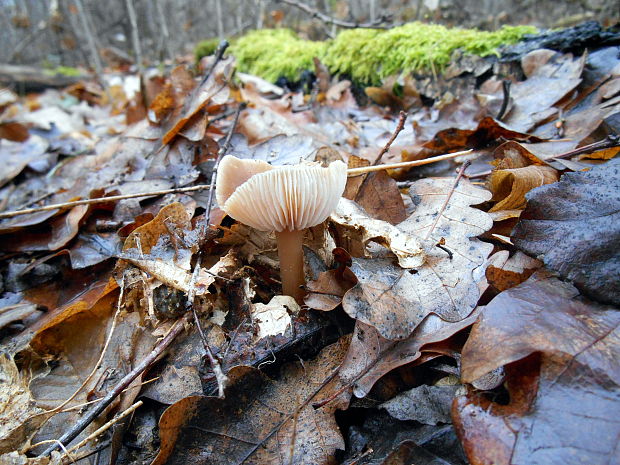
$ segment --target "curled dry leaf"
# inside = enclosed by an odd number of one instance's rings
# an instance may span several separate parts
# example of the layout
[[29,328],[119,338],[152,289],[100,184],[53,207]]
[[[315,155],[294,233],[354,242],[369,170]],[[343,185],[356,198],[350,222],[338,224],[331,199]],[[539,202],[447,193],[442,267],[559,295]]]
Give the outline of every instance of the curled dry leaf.
[[547,275],[538,272],[525,283],[501,293],[489,303],[474,327],[462,353],[462,376],[464,381],[471,382],[501,366],[506,365],[506,384],[509,394],[509,403],[500,405],[473,391],[456,399],[453,405],[453,420],[471,463],[522,464],[553,464],[614,463],[618,459],[617,439],[620,434],[620,424],[614,414],[620,406],[620,371],[616,360],[620,351],[620,314],[617,310],[575,298],[575,288]]
[[[479,296],[478,282],[484,277],[484,267],[492,246],[472,238],[491,228],[492,220],[488,214],[469,206],[489,200],[490,193],[462,180],[453,192],[454,179],[443,179],[425,179],[412,184],[409,192],[416,209],[410,217],[396,227],[363,217],[361,213],[354,214],[354,204],[346,200],[342,200],[333,219],[363,228],[375,228],[375,234],[382,232],[385,243],[390,234],[398,239],[398,243],[408,244],[408,251],[422,251],[420,244],[424,242],[430,246],[424,254],[404,255],[400,247],[399,266],[389,258],[354,259],[351,269],[360,282],[343,297],[343,308],[353,318],[376,327],[382,336],[389,339],[404,339],[431,313],[435,313],[445,320],[454,322],[465,318],[477,304]],[[340,205],[348,207],[349,215],[344,215]],[[392,251],[396,241],[392,239],[389,243]],[[364,238],[369,240],[372,235],[366,232]],[[410,244],[415,244],[419,249],[414,249]],[[443,248],[433,246],[439,243]]]
[[573,281],[578,288],[595,299],[620,305],[620,159],[613,159],[586,172],[568,173],[557,183],[535,189],[527,195],[528,203],[512,235],[513,243],[524,252],[541,258],[547,267],[558,272],[561,276]]
[[404,268],[412,268],[419,267],[424,261],[424,251],[420,241],[417,237],[404,233],[398,228],[387,222],[369,217],[367,213],[353,201],[342,198],[338,204],[336,211],[329,217],[332,221],[342,227],[348,236],[356,242],[360,242],[365,247],[370,240],[389,248],[398,258],[399,265]]
[[[152,465],[193,463],[197,464],[242,464],[288,463],[317,465],[334,463],[334,453],[337,448],[344,449],[344,442],[334,417],[334,411],[347,407],[350,394],[346,391],[338,394],[342,382],[333,375],[343,358],[349,343],[349,338],[345,336],[339,342],[326,347],[314,361],[287,365],[277,383],[258,370],[245,366],[234,367],[228,374],[230,383],[224,399],[199,396],[185,398],[168,408],[160,419],[161,450]],[[314,409],[311,404],[334,395],[335,399],[318,409]]]
[[493,193],[492,201],[497,202],[488,212],[524,208],[526,204],[525,194],[533,188],[558,181],[559,177],[557,170],[548,166],[531,165],[523,167],[511,169],[494,170],[491,174],[488,181],[489,190]]

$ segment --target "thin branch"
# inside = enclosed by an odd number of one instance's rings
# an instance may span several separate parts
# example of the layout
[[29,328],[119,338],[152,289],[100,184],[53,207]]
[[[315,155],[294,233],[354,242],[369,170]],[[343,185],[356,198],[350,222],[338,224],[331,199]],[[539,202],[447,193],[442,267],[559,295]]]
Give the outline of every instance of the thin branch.
[[[218,394],[220,398],[224,397],[224,392],[228,379],[224,373],[219,362],[212,353],[207,339],[204,333],[197,313],[194,305],[195,287],[196,278],[200,269],[203,248],[201,245],[206,238],[213,202],[215,181],[219,164],[229,148],[233,132],[237,125],[241,112],[247,105],[243,102],[238,106],[232,123],[224,142],[220,148],[215,164],[212,171],[210,183],[210,188],[205,215],[199,237],[199,250],[197,259],[193,269],[191,281],[190,282],[186,308],[187,312],[192,314],[213,372],[216,378],[218,386]],[[220,46],[224,45],[224,40]]]
[[127,416],[132,413],[138,408],[143,405],[143,401],[140,400],[112,419],[103,425],[84,439],[79,443],[69,449],[66,453],[70,453],[75,451],[87,444],[90,441],[94,439],[115,424]]
[[404,111],[400,111],[399,118],[397,126],[392,135],[392,136],[381,151],[376,159],[373,164],[373,166],[378,165],[382,158],[385,153],[387,153],[390,147],[397,137],[399,133],[403,130],[405,122],[408,114]]
[[503,99],[501,107],[495,119],[499,121],[503,118],[508,107],[509,102],[510,98],[510,93],[511,81],[507,79],[502,81]]
[[620,136],[610,134],[604,139],[582,147],[551,157],[549,160],[568,158],[574,156],[597,151],[616,147],[620,145]]
[[222,60],[224,52],[229,46],[229,42],[225,40],[221,40],[217,48],[214,53],[214,60],[210,68],[206,71],[204,76],[199,86],[208,80],[218,63]]
[[318,19],[322,22],[345,28],[363,28],[386,29],[394,27],[394,24],[388,24],[393,19],[388,15],[383,15],[374,21],[365,23],[351,22],[340,20],[332,17],[304,3],[294,0],[278,0],[281,2],[297,8]]
[[134,7],[133,0],[125,0],[125,3],[127,11],[131,29],[132,42],[136,63],[140,77],[142,78],[143,73],[143,69],[142,56],[136,12]]
[[[177,193],[185,193],[206,190],[211,190],[208,201],[208,212],[209,216],[212,207],[213,197],[212,193],[215,182],[215,174],[213,174],[210,184],[204,184],[188,187],[113,196],[81,200],[19,210],[0,213],[0,219],[10,218],[22,215],[46,211],[71,208],[80,205],[95,204],[127,199],[133,198],[148,197]],[[348,177],[358,176],[370,172],[392,169],[406,168],[418,166],[451,159],[471,153],[473,150],[466,150],[424,159],[398,163],[354,168],[348,170]],[[245,104],[241,104],[235,113],[235,120],[232,127],[235,127],[239,117],[239,113],[245,106]],[[227,135],[224,145],[222,147],[228,149],[232,132]],[[221,158],[218,154],[218,160],[216,163],[216,168]]]
[[[88,411],[65,433],[61,437],[58,441],[59,443],[68,444],[74,439],[94,420],[111,404],[113,400],[157,359],[184,329],[186,324],[190,321],[191,315],[187,314],[176,321],[168,333],[138,365],[118,382],[98,404]],[[58,448],[58,442],[40,454],[40,457],[47,456]]]
[[28,214],[54,210],[71,208],[75,206],[102,203],[127,199],[163,195],[177,193],[183,193],[192,192],[210,189],[211,185],[196,185],[196,186],[138,193],[88,199],[55,204],[50,205],[0,213],[0,219],[3,219]]
[[347,173],[349,177],[357,176],[371,172],[384,170],[404,168],[409,168],[451,159],[461,156],[469,154],[474,150],[471,149],[469,150],[461,151],[424,159],[390,164],[386,164],[348,169]]

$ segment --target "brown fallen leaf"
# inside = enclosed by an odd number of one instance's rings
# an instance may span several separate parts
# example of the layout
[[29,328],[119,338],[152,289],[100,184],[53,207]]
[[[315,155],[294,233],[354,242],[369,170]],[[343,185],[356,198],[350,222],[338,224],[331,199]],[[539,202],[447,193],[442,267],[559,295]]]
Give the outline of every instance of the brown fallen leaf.
[[554,168],[547,166],[532,165],[521,168],[494,170],[488,178],[488,188],[493,194],[492,201],[497,202],[488,212],[524,208],[526,204],[525,194],[535,187],[556,182],[559,178],[559,174]]
[[[174,404],[165,411],[160,420],[161,449],[152,465],[191,463],[202,464],[261,464],[277,462],[315,465],[335,463],[334,453],[337,448],[344,449],[344,442],[334,418],[334,411],[347,407],[350,394],[346,391],[338,393],[342,384],[335,374],[349,344],[349,338],[345,336],[340,341],[325,348],[315,360],[301,364],[286,365],[278,382],[274,382],[257,369],[240,365],[227,372],[230,382],[225,399],[200,396],[188,397]],[[337,397],[321,408],[315,409],[310,404],[333,395]]]
[[487,305],[473,329],[462,353],[462,380],[471,382],[505,364],[510,402],[504,406],[472,391],[456,400],[453,407],[453,417],[469,459],[473,463],[521,464],[574,463],[613,463],[617,458],[617,438],[620,433],[620,425],[613,414],[620,404],[620,371],[616,362],[620,349],[620,314],[617,310],[578,299],[574,288],[544,273],[537,273],[524,283],[501,293]]
[[307,295],[304,299],[304,303],[309,307],[316,310],[329,311],[334,309],[342,302],[342,298],[347,291],[357,283],[357,279],[348,267],[344,271],[336,270],[330,270],[320,273],[317,279],[306,284]]
[[190,121],[193,116],[208,105],[220,105],[224,103],[228,100],[230,90],[228,84],[234,61],[232,56],[219,62],[207,80],[201,83],[184,100],[182,107],[177,107],[165,124],[164,133],[162,137],[162,144],[168,144]]
[[[358,204],[373,218],[379,219],[393,224],[397,224],[406,219],[407,215],[403,200],[395,180],[388,175],[385,171],[380,171],[360,176],[348,178],[347,183],[343,197],[354,201]],[[349,168],[368,166],[371,162],[351,155],[348,161]]]

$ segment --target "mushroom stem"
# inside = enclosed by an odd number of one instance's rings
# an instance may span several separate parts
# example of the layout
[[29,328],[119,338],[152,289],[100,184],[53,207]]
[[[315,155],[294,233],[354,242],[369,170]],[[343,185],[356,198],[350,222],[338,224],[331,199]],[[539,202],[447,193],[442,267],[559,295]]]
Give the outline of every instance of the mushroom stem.
[[304,258],[302,241],[303,239],[303,230],[285,230],[280,232],[276,232],[277,245],[280,264],[280,268],[283,294],[293,297],[299,304],[303,304],[303,297],[305,293],[301,286],[305,283],[304,266]]

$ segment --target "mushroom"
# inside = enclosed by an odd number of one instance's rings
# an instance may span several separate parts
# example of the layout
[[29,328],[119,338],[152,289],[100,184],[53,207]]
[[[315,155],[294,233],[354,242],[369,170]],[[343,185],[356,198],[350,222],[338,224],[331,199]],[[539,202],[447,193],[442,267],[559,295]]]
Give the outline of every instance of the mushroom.
[[335,161],[325,168],[317,164],[304,164],[293,166],[275,167],[261,160],[239,159],[228,154],[221,161],[217,172],[216,189],[217,201],[221,209],[234,219],[261,231],[274,231],[276,235],[283,294],[292,296],[301,304],[304,292],[301,286],[305,283],[303,250],[302,243],[304,230],[323,222],[336,207],[345,187],[347,176],[347,166],[341,161]]

